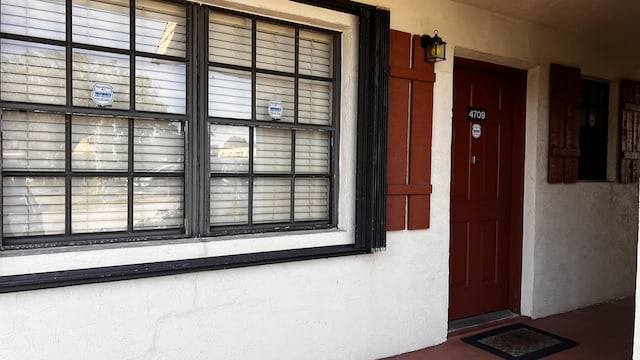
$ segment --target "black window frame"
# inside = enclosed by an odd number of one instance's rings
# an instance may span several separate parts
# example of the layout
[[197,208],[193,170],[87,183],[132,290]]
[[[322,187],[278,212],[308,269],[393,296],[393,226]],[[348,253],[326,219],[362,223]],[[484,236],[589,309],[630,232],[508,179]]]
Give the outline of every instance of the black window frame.
[[[0,293],[74,285],[187,273],[313,259],[371,253],[386,247],[386,209],[385,204],[386,182],[387,115],[389,65],[389,30],[390,14],[388,10],[345,0],[291,0],[298,2],[356,15],[359,20],[357,127],[355,240],[353,245],[339,245],[191,259],[103,267],[6,276],[0,277]],[[198,188],[202,179],[192,175],[185,185],[185,191]],[[188,4],[187,18],[192,18],[199,13],[198,4]],[[60,110],[55,106],[51,107],[29,104],[25,110]],[[202,132],[190,131],[186,144],[193,144],[196,136],[203,136]],[[204,86],[200,83],[187,85],[187,96],[199,86]],[[187,67],[187,80],[194,65],[192,61]],[[199,210],[192,204],[184,203],[196,214]],[[187,228],[194,229],[196,223],[187,221]],[[198,109],[187,107],[187,114]],[[12,104],[0,103],[2,108]],[[197,159],[189,159],[193,164]],[[122,117],[130,114],[120,113]]]
[[[290,73],[274,70],[261,69],[256,66],[257,41],[252,41],[252,66],[232,65],[220,62],[214,62],[202,56],[199,65],[201,69],[200,74],[206,73],[207,69],[214,68],[250,72],[252,87],[252,107],[251,118],[247,120],[209,116],[205,101],[199,109],[205,119],[199,132],[203,134],[209,134],[208,125],[224,125],[249,127],[249,164],[247,173],[217,172],[207,168],[208,164],[204,164],[210,179],[227,177],[248,178],[248,225],[214,225],[209,223],[208,227],[204,226],[198,230],[206,236],[219,236],[258,233],[269,231],[312,230],[335,228],[337,224],[337,200],[338,195],[336,182],[339,177],[337,162],[339,131],[340,106],[333,106],[330,125],[316,125],[299,123],[298,103],[299,79],[325,82],[333,86],[331,104],[340,104],[340,62],[342,45],[339,32],[322,29],[315,27],[212,6],[205,6],[209,12],[203,10],[201,22],[204,25],[196,30],[204,36],[208,33],[208,17],[212,12],[251,19],[252,38],[256,40],[258,23],[269,23],[293,28],[295,32],[295,49],[294,72]],[[259,177],[268,178],[291,178],[290,209],[290,221],[277,223],[253,223],[252,218],[253,197],[252,180]],[[267,75],[292,78],[294,85],[294,122],[257,121],[256,107],[257,79],[258,75]],[[259,173],[254,171],[253,160],[253,135],[258,128],[267,128],[286,129],[291,131],[291,173]],[[295,173],[295,133],[300,130],[321,131],[330,133],[330,155],[329,174],[315,173],[299,174]],[[332,35],[333,40],[332,59],[334,64],[330,78],[302,74],[299,70],[299,42],[301,30],[317,31]],[[295,221],[295,187],[296,179],[319,179],[329,180],[329,217],[327,221]],[[209,146],[209,139],[201,137],[203,151],[200,155],[203,159],[208,156]],[[210,207],[203,205],[203,223],[208,223]],[[201,195],[207,202],[211,193]],[[202,190],[208,185],[208,179],[204,179]],[[206,94],[207,82],[200,90]],[[204,54],[206,49],[201,49],[199,53]]]

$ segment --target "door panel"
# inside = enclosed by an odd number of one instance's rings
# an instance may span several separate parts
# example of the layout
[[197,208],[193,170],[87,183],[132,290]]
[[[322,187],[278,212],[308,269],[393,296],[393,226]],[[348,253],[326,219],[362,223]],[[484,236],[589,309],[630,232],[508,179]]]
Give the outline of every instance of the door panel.
[[[514,81],[510,75],[456,65],[454,71],[454,105],[452,159],[450,287],[450,302],[449,319],[455,319],[509,308],[509,259],[512,183],[512,158],[514,131]],[[483,121],[471,121],[466,118],[470,107],[486,110],[487,118]],[[481,127],[479,138],[471,135],[474,125]]]

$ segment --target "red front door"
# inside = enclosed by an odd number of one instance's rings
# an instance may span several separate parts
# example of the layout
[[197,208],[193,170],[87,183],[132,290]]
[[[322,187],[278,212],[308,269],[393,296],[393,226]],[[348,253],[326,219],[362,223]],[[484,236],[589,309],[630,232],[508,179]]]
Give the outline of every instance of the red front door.
[[511,74],[470,66],[457,59],[454,69],[454,101],[452,157],[451,222],[450,271],[450,297],[449,320],[456,319],[509,308],[510,275],[520,277],[520,273],[510,274],[510,247],[513,242],[512,215],[512,197],[522,193],[513,177],[514,169],[520,169],[520,164],[514,165],[514,160],[521,161],[517,153],[520,144],[518,131],[522,130],[520,115],[515,104],[519,99],[518,83]]

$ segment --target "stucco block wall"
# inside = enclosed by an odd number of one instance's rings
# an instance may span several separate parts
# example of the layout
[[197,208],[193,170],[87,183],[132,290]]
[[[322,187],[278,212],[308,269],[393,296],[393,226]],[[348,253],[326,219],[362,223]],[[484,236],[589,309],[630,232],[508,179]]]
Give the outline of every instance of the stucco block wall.
[[446,257],[425,263],[431,252],[445,253],[442,245],[426,240],[424,232],[399,233],[390,235],[391,244],[386,251],[372,255],[311,261],[90,285],[0,295],[0,359],[276,359],[358,359],[383,357],[443,341],[446,333],[446,292],[437,290],[447,288]]
[[554,186],[544,186],[544,190],[539,192],[539,219],[543,222],[536,233],[534,259],[535,267],[531,316],[540,317],[564,312],[594,304],[634,295],[634,290],[636,267],[634,254],[637,246],[637,231],[633,224],[638,222],[634,211],[638,205],[631,200],[638,198],[637,187],[617,184],[583,184],[578,187],[566,185]]
[[[528,70],[526,129],[524,224],[522,291],[522,313],[536,318],[633,294],[638,230],[638,184],[582,183],[571,185],[546,185],[548,102],[548,66],[551,61],[580,67],[586,75],[612,81],[625,77],[640,79],[640,68],[622,51],[598,58],[593,56],[593,39],[584,39],[445,0],[364,1],[391,9],[391,28],[416,34],[432,34],[435,28],[448,43],[448,60],[435,66],[432,168],[431,230],[389,232],[387,250],[374,254],[146,279],[6,294],[0,294],[0,359],[252,359],[256,358],[323,359],[371,359],[405,352],[444,342],[447,329],[449,244],[449,209],[453,56],[458,55]],[[270,6],[267,1],[242,0],[241,10],[259,11]],[[300,19],[315,17],[312,10],[295,14]],[[233,1],[214,1],[215,5],[233,5]]]

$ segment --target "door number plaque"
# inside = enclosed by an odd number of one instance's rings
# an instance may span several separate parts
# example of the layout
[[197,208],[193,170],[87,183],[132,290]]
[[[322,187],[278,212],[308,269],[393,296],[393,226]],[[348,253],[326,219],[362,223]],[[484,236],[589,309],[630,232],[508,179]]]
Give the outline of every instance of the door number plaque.
[[486,109],[470,107],[468,107],[467,112],[467,120],[472,121],[486,121],[487,119],[487,113]]

